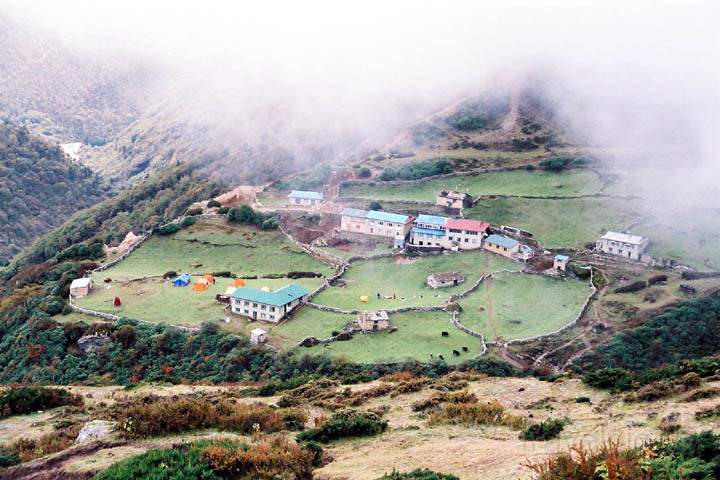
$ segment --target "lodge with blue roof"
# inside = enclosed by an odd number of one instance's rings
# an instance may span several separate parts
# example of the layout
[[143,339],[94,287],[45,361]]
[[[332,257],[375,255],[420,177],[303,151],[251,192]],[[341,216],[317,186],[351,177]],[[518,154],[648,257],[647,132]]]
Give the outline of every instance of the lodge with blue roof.
[[272,291],[247,287],[238,288],[230,294],[230,304],[232,313],[240,315],[256,320],[261,320],[276,323],[286,317],[288,313],[295,309],[303,300],[307,300],[310,290],[298,284],[289,284]]
[[341,213],[341,231],[384,237],[404,240],[410,230],[413,220],[412,216],[405,215],[373,210],[368,211],[351,208],[345,208]]
[[324,200],[324,195],[320,192],[310,191],[296,190],[292,190],[288,197],[290,203],[294,205],[313,206],[321,204]]

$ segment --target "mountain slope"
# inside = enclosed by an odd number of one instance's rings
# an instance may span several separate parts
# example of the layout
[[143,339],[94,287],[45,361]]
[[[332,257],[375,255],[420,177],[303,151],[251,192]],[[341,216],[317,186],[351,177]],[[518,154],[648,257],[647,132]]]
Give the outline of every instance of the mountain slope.
[[122,62],[118,59],[85,55],[67,46],[58,38],[31,26],[27,26],[0,14],[0,118],[9,118],[25,125],[33,132],[51,136],[63,141],[81,141],[87,143],[102,143],[113,137],[140,114],[137,102],[138,95],[149,79],[148,71],[132,62]]
[[25,127],[5,123],[0,125],[0,225],[4,225],[0,232],[0,262],[6,263],[10,257],[29,244],[35,238],[61,223],[70,215],[101,200],[107,194],[99,178],[83,165],[73,162],[63,154],[60,148],[37,136],[29,133]]

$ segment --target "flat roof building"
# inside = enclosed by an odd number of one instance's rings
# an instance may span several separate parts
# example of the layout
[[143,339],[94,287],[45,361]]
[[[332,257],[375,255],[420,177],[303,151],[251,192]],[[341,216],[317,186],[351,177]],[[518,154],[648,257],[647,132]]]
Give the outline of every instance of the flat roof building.
[[301,285],[295,284],[289,284],[273,291],[268,291],[247,287],[238,288],[230,294],[231,312],[256,320],[261,320],[276,323],[283,319],[287,314],[299,305],[301,301],[307,299],[310,291]]

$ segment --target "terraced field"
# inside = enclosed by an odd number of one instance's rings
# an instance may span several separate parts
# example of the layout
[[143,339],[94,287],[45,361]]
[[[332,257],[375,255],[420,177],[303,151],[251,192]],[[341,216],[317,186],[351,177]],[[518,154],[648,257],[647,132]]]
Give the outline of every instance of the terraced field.
[[149,239],[127,258],[118,264],[103,272],[103,277],[108,277],[114,280],[124,280],[146,276],[161,275],[168,271],[204,273],[205,272],[230,271],[236,274],[248,275],[285,273],[289,271],[313,271],[331,275],[333,271],[329,266],[310,256],[288,241],[280,231],[264,231],[226,224],[222,219],[200,222],[171,236],[165,237],[155,236]]
[[[521,269],[520,265],[503,257],[479,251],[469,251],[460,253],[421,257],[399,257],[357,262],[353,263],[341,280],[346,284],[329,288],[314,297],[313,302],[343,309],[359,309],[368,310],[402,308],[400,307],[439,305],[447,301],[449,295],[459,293],[470,287],[482,274],[505,269]],[[434,290],[426,285],[426,278],[429,274],[461,270],[465,275],[466,281],[458,286]],[[360,300],[360,296],[368,296],[369,300],[365,302]]]
[[439,191],[446,190],[454,190],[469,193],[474,196],[487,195],[552,196],[578,196],[598,193],[603,186],[598,174],[592,171],[576,169],[557,173],[538,171],[519,170],[485,173],[472,176],[458,176],[431,180],[389,187],[385,185],[352,185],[341,189],[341,196],[356,197],[387,201],[419,201],[434,202]]

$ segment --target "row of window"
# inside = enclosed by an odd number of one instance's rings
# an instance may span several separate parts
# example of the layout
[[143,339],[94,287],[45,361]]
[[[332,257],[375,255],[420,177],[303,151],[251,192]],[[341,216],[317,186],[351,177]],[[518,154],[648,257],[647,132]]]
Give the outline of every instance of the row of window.
[[[260,304],[260,308],[261,310],[265,310],[267,307],[268,306],[264,304]],[[245,306],[249,306],[251,302],[245,301],[244,300],[242,304]],[[258,308],[258,303],[252,303],[252,307],[254,308]],[[269,309],[272,312],[276,311],[274,306],[270,306]]]

